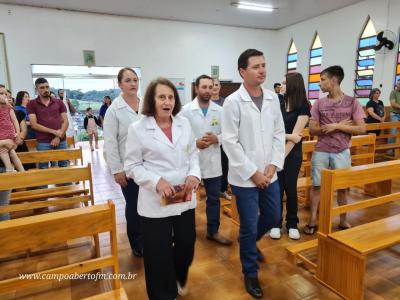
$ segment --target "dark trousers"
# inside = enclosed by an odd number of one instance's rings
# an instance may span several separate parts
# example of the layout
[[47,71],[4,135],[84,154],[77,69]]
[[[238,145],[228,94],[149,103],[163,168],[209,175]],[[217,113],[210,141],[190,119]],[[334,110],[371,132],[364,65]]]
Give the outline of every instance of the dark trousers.
[[[292,150],[286,158],[284,164],[284,169],[278,173],[278,177],[280,188],[281,204],[282,212],[283,214],[283,194],[286,193],[286,226],[289,230],[291,228],[296,229],[299,221],[297,214],[298,210],[297,182],[298,176],[302,162],[302,152],[300,147],[300,150]],[[276,227],[282,227],[282,215],[280,221]]]
[[240,246],[240,258],[242,266],[242,272],[247,277],[253,278],[257,277],[258,271],[257,259],[258,255],[256,246],[256,242],[270,229],[279,221],[281,214],[279,184],[277,180],[264,189],[260,189],[256,187],[240,187],[231,185],[233,194],[237,197],[237,205],[240,221],[240,230],[239,234]]
[[172,300],[176,298],[177,294],[177,280],[182,286],[186,285],[188,271],[194,256],[194,249],[196,237],[195,226],[195,210],[192,209],[184,212],[180,215],[163,218],[151,218],[141,217],[141,221],[143,232],[144,260],[145,274],[147,293],[150,300]]
[[203,179],[204,185],[206,192],[206,205],[207,227],[207,232],[212,235],[218,232],[220,224],[220,200],[219,198],[221,182],[221,176],[218,177]]
[[221,179],[221,187],[220,191],[222,192],[226,192],[228,187],[228,175],[229,163],[228,158],[221,145],[221,159],[222,171],[223,173]]
[[122,192],[126,201],[125,214],[127,225],[127,233],[130,245],[132,249],[141,250],[143,249],[142,234],[140,219],[137,210],[139,187],[132,179],[129,178],[127,187],[121,187]]

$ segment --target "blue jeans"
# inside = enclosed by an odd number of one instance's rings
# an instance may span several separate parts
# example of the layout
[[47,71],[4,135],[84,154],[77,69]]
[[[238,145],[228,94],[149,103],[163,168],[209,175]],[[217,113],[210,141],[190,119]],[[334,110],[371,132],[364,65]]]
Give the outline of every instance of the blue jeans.
[[[396,122],[400,121],[400,114],[395,113],[391,112],[391,122]],[[395,134],[397,133],[397,129],[396,128],[392,128],[390,131],[390,134]],[[389,138],[388,141],[388,143],[395,143],[396,141],[396,138]],[[398,141],[396,142],[400,142],[400,141]]]
[[[40,151],[50,150],[63,149],[67,149],[67,142],[65,141],[61,141],[59,145],[57,147],[53,147],[50,143],[38,143],[37,146],[37,150]],[[69,161],[68,160],[64,160],[62,161],[58,161],[58,164],[59,167],[68,167],[69,163]],[[39,169],[48,169],[49,167],[49,162],[43,162],[39,163]],[[51,166],[55,166],[57,163],[57,162],[51,162]]]
[[[0,206],[5,206],[9,205],[10,195],[11,191],[9,190],[4,190],[0,191]],[[9,213],[3,213],[5,214],[0,214],[0,221],[9,220],[10,218]],[[6,170],[2,167],[0,167],[0,173],[2,173]]]
[[281,215],[280,190],[278,180],[276,180],[265,189],[261,189],[254,187],[244,187],[232,186],[232,190],[237,200],[237,205],[240,221],[240,231],[239,235],[240,243],[240,258],[242,266],[242,271],[245,276],[251,278],[257,277],[258,270],[258,266],[256,261],[258,256],[257,252],[256,243],[267,231],[280,222]]
[[218,232],[219,227],[220,223],[220,201],[219,197],[221,186],[221,176],[218,177],[203,179],[204,185],[206,192],[206,206],[207,226],[207,230],[208,234],[212,235]]

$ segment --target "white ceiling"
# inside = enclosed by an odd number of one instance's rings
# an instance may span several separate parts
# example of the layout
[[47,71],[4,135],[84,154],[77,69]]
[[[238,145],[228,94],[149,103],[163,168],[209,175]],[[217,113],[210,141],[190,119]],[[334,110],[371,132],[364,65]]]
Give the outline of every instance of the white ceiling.
[[364,0],[247,0],[247,2],[254,2],[272,6],[278,9],[271,13],[266,13],[242,10],[236,8],[231,6],[231,2],[237,2],[237,0],[111,0],[21,0],[0,0],[0,3],[23,5],[79,11],[125,16],[153,18],[159,19],[176,20],[193,22],[267,29],[279,29],[320,15],[335,10],[363,1]]

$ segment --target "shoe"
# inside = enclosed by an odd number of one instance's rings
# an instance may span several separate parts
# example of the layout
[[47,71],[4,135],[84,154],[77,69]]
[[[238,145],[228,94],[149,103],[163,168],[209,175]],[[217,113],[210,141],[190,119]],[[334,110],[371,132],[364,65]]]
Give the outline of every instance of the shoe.
[[143,250],[141,249],[132,249],[132,254],[136,257],[143,257]]
[[244,280],[246,291],[254,298],[258,298],[258,299],[263,297],[263,293],[261,288],[259,284],[258,278],[251,278],[245,277]]
[[91,151],[94,151],[94,149],[92,145],[90,147]]
[[220,197],[225,199],[228,200],[232,200],[232,196],[231,196],[225,191],[226,192],[221,192],[220,195]]
[[316,225],[310,225],[308,224],[304,227],[303,232],[304,233],[308,235],[312,235],[316,233],[318,229],[318,226]]
[[206,238],[209,240],[214,241],[222,245],[227,246],[231,245],[232,243],[232,241],[224,237],[217,232],[218,233],[216,233],[212,235],[208,233],[207,232]]
[[187,285],[181,286],[181,285],[177,280],[177,286],[178,294],[181,296],[185,296],[187,295],[189,291]]
[[266,259],[265,261],[265,257],[259,248],[257,246],[256,250],[257,248],[257,261],[264,263],[265,263]]
[[95,147],[95,149],[99,149],[98,144],[96,144]]
[[289,238],[295,240],[301,239],[300,238],[300,234],[298,229],[296,228],[291,228],[287,231],[289,231]]
[[349,224],[344,224],[346,225],[339,224],[338,227],[339,230],[346,230],[351,228],[351,225]]
[[269,236],[273,239],[280,239],[281,237],[281,235],[280,228],[272,228],[270,231]]

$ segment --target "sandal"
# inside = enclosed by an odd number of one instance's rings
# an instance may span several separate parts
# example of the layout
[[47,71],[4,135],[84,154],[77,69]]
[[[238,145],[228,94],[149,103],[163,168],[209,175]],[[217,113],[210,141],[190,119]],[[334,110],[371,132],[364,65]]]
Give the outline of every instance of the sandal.
[[314,225],[312,226],[308,224],[303,228],[303,232],[308,235],[314,235],[318,228],[318,225]]
[[344,225],[339,224],[338,227],[339,230],[346,230],[352,228],[350,225],[342,226]]

